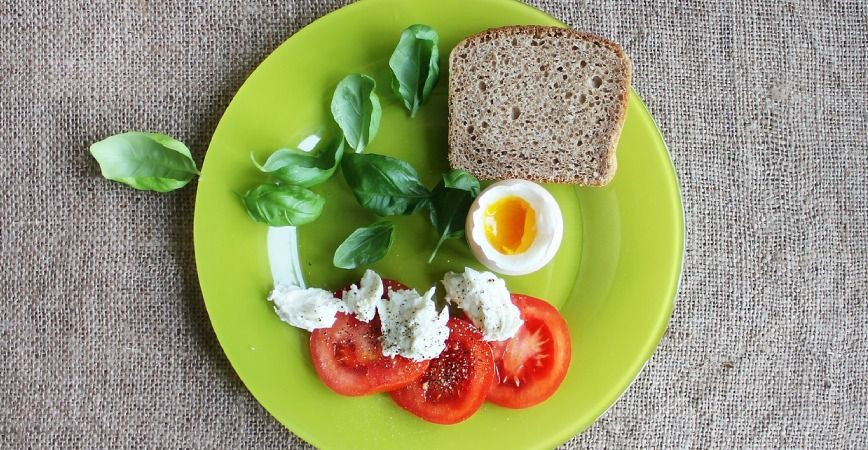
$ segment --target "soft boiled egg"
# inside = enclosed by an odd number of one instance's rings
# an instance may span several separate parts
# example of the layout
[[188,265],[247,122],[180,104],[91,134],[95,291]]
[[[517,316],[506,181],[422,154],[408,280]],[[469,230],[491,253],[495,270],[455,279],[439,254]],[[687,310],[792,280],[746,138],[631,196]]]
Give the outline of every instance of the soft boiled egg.
[[496,272],[507,275],[523,275],[537,271],[551,261],[560,246],[563,235],[563,220],[561,210],[553,196],[541,186],[529,181],[516,179],[498,182],[489,186],[475,199],[468,213],[466,225],[466,234],[469,245],[474,255],[483,265]]

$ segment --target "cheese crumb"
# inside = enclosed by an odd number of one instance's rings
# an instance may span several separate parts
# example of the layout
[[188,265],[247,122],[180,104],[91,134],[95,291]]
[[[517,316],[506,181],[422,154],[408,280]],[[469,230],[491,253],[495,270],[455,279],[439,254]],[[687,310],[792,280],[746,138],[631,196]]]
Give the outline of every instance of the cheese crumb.
[[389,299],[378,301],[377,308],[381,323],[383,350],[384,356],[393,356],[400,355],[416,362],[436,358],[445,348],[445,342],[449,335],[447,324],[449,318],[448,309],[444,307],[438,316],[433,299],[435,288],[433,287],[421,296],[414,290],[407,290],[389,291],[388,295]]
[[304,289],[290,285],[276,285],[267,299],[274,304],[274,310],[281,320],[293,326],[310,331],[321,328],[329,328],[335,323],[337,312],[347,312],[343,302],[333,296],[331,292],[316,288],[308,288]]
[[374,271],[367,269],[359,283],[359,286],[351,285],[349,289],[343,293],[343,299],[346,304],[347,311],[355,315],[358,320],[365,322],[370,322],[374,317],[376,312],[377,304],[383,295],[383,283],[381,277]]

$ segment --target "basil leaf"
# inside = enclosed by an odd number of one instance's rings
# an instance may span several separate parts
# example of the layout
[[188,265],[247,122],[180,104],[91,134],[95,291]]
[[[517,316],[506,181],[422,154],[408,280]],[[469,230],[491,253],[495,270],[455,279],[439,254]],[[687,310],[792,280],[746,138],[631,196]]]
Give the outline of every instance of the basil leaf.
[[360,205],[381,216],[410,214],[422,208],[427,202],[430,193],[420,182],[416,171],[407,163],[399,159],[377,154],[346,154],[341,164],[344,177]]
[[403,31],[400,40],[389,61],[392,76],[391,86],[396,95],[402,99],[405,106],[410,112],[411,118],[415,116],[422,103],[426,100],[434,88],[439,78],[439,63],[438,34],[433,28],[422,24],[417,24],[409,27]]
[[459,239],[465,236],[465,224],[468,211],[473,201],[480,191],[480,185],[478,180],[468,173],[461,170],[453,170],[443,175],[441,182],[432,191],[429,209],[429,219],[440,237],[428,261],[432,262],[435,256],[446,239]]
[[136,189],[163,192],[173,191],[186,185],[198,172],[189,150],[183,143],[163,134],[143,132],[128,132],[109,137],[91,145],[90,152],[100,165],[101,173],[105,178],[126,184]]
[[336,87],[331,104],[331,111],[334,119],[342,131],[348,144],[357,152],[361,153],[377,133],[382,112],[379,100],[375,92],[376,82],[370,77],[360,74],[351,74],[344,78]]
[[352,269],[378,261],[387,254],[392,244],[394,235],[394,225],[387,221],[381,220],[367,227],[358,228],[343,241],[336,250],[333,260],[333,266],[344,269]]
[[460,190],[470,192],[474,198],[480,193],[480,183],[475,177],[466,171],[455,169],[443,175],[441,184],[446,188]]
[[302,187],[289,185],[283,186],[268,184],[262,184],[251,189],[241,198],[247,209],[248,213],[253,220],[273,226],[297,226],[311,222],[320,216],[326,201],[322,196]]
[[259,165],[252,155],[253,162],[259,170],[270,175],[282,183],[306,187],[310,187],[322,183],[331,177],[335,171],[344,153],[344,138],[329,143],[326,148],[314,155],[300,150],[280,149],[272,153],[263,165]]

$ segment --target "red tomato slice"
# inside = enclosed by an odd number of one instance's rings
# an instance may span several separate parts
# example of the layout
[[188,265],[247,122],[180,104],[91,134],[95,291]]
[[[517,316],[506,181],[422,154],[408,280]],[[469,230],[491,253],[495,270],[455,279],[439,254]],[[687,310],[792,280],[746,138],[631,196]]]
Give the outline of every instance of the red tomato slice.
[[510,408],[526,408],[537,404],[549,398],[557,389],[566,375],[571,356],[571,343],[566,323],[558,311],[548,303],[536,298],[519,294],[512,294],[512,301],[519,309],[524,323],[515,336],[507,341],[490,343],[494,354],[495,362],[495,381],[488,396],[488,400],[498,405]]
[[389,393],[396,403],[413,414],[427,421],[442,424],[453,424],[467,419],[477,411],[484,401],[494,380],[493,361],[490,346],[481,339],[481,335],[471,323],[460,319],[452,318],[448,323],[450,334],[446,344],[446,348],[440,356],[432,360],[427,370],[420,378],[403,388]]
[[[324,383],[334,391],[342,395],[357,396],[398,389],[419,378],[428,367],[429,361],[416,362],[400,356],[388,357],[382,355],[380,323],[376,316],[370,323],[364,323],[349,315],[339,313],[333,326],[327,329],[318,329],[312,332],[310,339],[310,350],[315,370]],[[403,284],[390,280],[384,280],[384,285],[393,289],[406,289]]]

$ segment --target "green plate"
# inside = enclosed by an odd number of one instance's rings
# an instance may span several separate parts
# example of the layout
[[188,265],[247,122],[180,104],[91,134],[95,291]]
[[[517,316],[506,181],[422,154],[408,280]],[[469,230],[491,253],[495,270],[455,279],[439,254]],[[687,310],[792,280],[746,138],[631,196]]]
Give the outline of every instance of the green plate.
[[[353,399],[332,393],[320,382],[312,367],[307,346],[309,334],[280,322],[265,298],[277,277],[302,277],[310,285],[334,289],[358,277],[360,272],[335,269],[330,261],[337,244],[353,229],[376,219],[356,204],[340,175],[314,189],[328,198],[324,214],[312,224],[295,229],[270,229],[249,220],[237,196],[265,178],[250,164],[251,151],[262,161],[272,150],[311,141],[310,136],[329,136],[333,131],[328,106],[335,84],[349,72],[372,74],[384,109],[380,130],[367,151],[398,156],[415,166],[430,188],[446,167],[447,97],[445,76],[415,119],[411,119],[389,89],[387,61],[402,30],[411,23],[428,23],[440,32],[443,65],[451,48],[463,37],[490,27],[515,24],[565,25],[525,4],[504,0],[365,0],[327,15],[290,37],[258,67],[238,92],[215,131],[199,180],[194,233],[199,280],[214,330],[232,366],[257,400],[287,428],[312,444],[326,448],[551,448],[583,430],[618,399],[654,352],[670,317],[681,271],[683,226],[679,187],[669,155],[651,116],[635,92],[629,97],[628,116],[618,150],[618,173],[606,188],[579,188],[567,185],[548,185],[564,212],[566,232],[556,260],[535,274],[507,279],[510,290],[544,298],[559,308],[569,324],[573,345],[572,363],[565,381],[554,396],[542,404],[525,410],[510,410],[487,404],[468,421],[450,426],[428,424],[394,405],[386,394]],[[449,242],[432,265],[425,263],[436,238],[422,214],[397,219],[396,242],[387,258],[373,266],[379,273],[425,290],[447,271],[477,265],[463,241]]]

